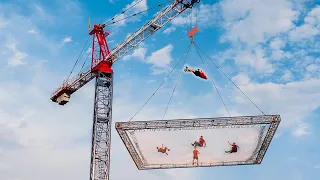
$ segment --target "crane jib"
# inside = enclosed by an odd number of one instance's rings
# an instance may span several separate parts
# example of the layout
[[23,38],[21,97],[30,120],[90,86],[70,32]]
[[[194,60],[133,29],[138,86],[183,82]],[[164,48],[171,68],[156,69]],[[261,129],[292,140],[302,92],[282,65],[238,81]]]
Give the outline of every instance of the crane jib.
[[[98,71],[109,72],[114,72],[111,68],[112,64],[114,63],[129,52],[134,48],[168,23],[187,9],[192,8],[195,3],[199,3],[201,0],[191,0],[191,2],[186,0],[176,0],[175,2],[169,5],[159,12],[154,18],[150,20],[144,25],[134,33],[127,38],[124,42],[119,45],[110,52],[108,46],[107,42],[105,37],[110,33],[104,31],[105,24],[95,24],[89,34],[95,36],[93,37],[92,54],[92,62],[91,69],[84,73],[85,76],[78,75],[73,81],[66,82],[63,86],[57,89],[51,96],[51,100],[60,104],[57,100],[61,96],[67,97],[65,101],[69,103],[69,96],[86,84],[95,77]],[[93,29],[96,27],[97,28],[94,32]],[[100,41],[95,41],[98,39]]]

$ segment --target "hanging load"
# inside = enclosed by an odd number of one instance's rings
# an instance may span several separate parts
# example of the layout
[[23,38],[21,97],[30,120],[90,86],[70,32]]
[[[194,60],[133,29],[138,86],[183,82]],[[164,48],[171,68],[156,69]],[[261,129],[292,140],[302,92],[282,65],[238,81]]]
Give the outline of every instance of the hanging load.
[[187,65],[186,68],[183,70],[186,72],[190,72],[195,73],[193,74],[203,79],[207,79],[207,77],[202,70],[198,69],[197,70],[195,69],[189,68]]

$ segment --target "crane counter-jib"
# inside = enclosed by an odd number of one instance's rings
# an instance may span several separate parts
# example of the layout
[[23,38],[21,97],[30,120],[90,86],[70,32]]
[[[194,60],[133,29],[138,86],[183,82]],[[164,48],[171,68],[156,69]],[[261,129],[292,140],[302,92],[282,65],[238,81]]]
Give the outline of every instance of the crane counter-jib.
[[[86,72],[80,73],[76,76],[71,79],[64,82],[62,86],[57,89],[52,93],[52,98],[50,99],[57,97],[55,96],[59,96],[64,93],[62,92],[67,90],[65,89],[69,89],[69,91],[73,91],[72,88],[74,86],[81,81],[84,82],[88,81],[87,80],[88,75],[92,73],[91,70],[87,70]],[[74,90],[76,90],[75,88]]]

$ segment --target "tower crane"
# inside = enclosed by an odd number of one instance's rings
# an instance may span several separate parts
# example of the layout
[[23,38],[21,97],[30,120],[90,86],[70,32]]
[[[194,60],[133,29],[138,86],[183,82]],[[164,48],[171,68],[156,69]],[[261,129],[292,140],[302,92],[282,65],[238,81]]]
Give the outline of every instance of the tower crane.
[[50,99],[54,102],[60,105],[64,105],[70,101],[70,96],[90,81],[95,78],[95,86],[94,109],[92,133],[91,158],[90,171],[90,180],[109,180],[110,158],[111,132],[112,112],[113,84],[113,72],[112,65],[118,60],[164,26],[169,22],[189,8],[192,8],[195,3],[199,3],[201,0],[175,0],[154,16],[154,18],[150,20],[133,34],[126,38],[126,40],[110,51],[106,38],[110,34],[104,30],[107,24],[96,24],[91,28],[89,30],[89,35],[93,35],[92,48],[92,58],[90,70],[80,74],[72,80],[66,82],[59,88],[53,92]]

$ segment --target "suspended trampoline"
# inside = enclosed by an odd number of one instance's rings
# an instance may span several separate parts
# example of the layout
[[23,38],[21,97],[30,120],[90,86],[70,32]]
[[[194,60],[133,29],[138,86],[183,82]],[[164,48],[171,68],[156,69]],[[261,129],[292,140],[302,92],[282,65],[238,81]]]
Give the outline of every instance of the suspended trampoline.
[[[164,80],[151,96],[134,115],[128,122],[116,122],[116,129],[133,160],[139,170],[152,169],[182,168],[195,167],[227,166],[240,165],[252,165],[261,163],[281,120],[280,115],[266,115],[206,54],[207,59],[253,104],[262,114],[257,116],[238,116],[232,117],[216,85],[210,75],[207,65],[200,53],[204,53],[195,42],[193,37],[199,29],[197,27],[188,32],[189,37],[192,38],[191,42],[184,53],[185,57],[183,64],[186,64],[186,58],[192,45],[194,46],[199,57],[207,72],[198,69],[194,69],[187,67],[179,74],[163,116],[162,120],[142,121],[131,121],[158,91],[167,80],[172,73],[183,58],[181,57]],[[218,94],[221,101],[230,117],[195,118],[193,119],[181,119],[163,120],[167,111],[179,81],[183,73],[192,73],[202,80],[210,82]]]

